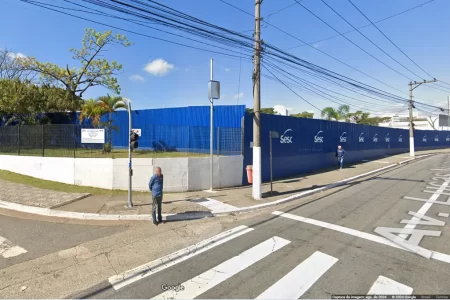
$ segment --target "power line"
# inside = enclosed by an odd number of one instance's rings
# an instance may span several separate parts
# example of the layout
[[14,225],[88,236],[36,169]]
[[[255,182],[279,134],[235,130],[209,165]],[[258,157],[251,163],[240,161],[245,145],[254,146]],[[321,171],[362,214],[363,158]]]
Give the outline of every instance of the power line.
[[[413,7],[404,11],[395,14],[384,18],[374,22],[376,24],[398,16],[418,8],[435,1],[436,0],[430,0],[426,2]],[[305,45],[301,45],[293,47],[286,49],[287,50],[295,49],[296,48],[303,47],[308,45],[312,45],[325,41],[341,36],[340,34],[329,37],[309,43]],[[357,28],[362,29],[371,26],[371,24],[368,24]],[[348,30],[350,31],[343,32],[343,34],[347,34],[356,31],[354,30]]]
[[[266,23],[270,26],[279,31],[303,43],[306,46],[308,46],[315,50],[348,67],[368,77],[386,86],[403,94],[408,95],[407,93],[393,86],[374,77],[365,72],[361,71],[360,69],[356,68],[333,56],[311,45],[297,37],[274,25],[263,20],[262,22]],[[220,1],[254,18],[255,17],[251,14],[242,9],[231,4],[224,0],[218,0]],[[275,49],[277,50],[286,53],[280,49]],[[266,42],[266,46],[270,46],[267,44]],[[295,57],[293,55],[289,54],[293,57]],[[433,0],[432,0],[428,2],[435,1]]]
[[[217,54],[237,58],[241,58],[241,56],[234,55],[207,49],[197,47],[176,42],[167,40],[162,38],[156,37],[122,28],[104,23],[96,21],[90,19],[75,15],[61,11],[38,4],[38,2],[34,1],[24,0],[20,1],[43,8],[49,10],[73,17],[97,24],[109,27],[126,32],[145,37],[165,42],[193,49]],[[196,41],[204,44],[204,42]]]

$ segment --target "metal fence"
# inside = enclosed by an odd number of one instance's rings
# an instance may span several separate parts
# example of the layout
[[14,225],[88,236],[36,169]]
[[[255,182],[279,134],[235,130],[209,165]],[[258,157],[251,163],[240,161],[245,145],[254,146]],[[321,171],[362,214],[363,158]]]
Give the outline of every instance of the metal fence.
[[[53,157],[98,157],[123,158],[128,156],[128,147],[115,147],[110,151],[105,151],[104,144],[81,144],[81,128],[94,128],[84,125],[65,124],[67,125],[33,125],[0,127],[0,154],[32,156]],[[133,157],[172,157],[195,156],[207,156],[210,151],[210,127],[175,126],[167,125],[152,125],[142,128],[142,135],[139,140],[139,148],[134,151]],[[214,154],[223,156],[242,155],[242,142],[243,132],[241,128],[214,128]],[[105,143],[109,143],[109,132],[105,128]],[[112,140],[112,144],[116,146],[118,141]],[[118,143],[127,146],[128,141]]]

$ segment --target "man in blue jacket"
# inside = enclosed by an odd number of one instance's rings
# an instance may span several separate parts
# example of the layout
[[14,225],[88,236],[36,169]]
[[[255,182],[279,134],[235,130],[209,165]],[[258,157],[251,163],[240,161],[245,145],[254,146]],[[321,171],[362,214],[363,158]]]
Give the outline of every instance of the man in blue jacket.
[[[156,168],[156,172],[151,178],[149,184],[149,188],[152,194],[152,216],[153,224],[157,226],[158,224],[162,222],[161,208],[162,204],[163,194],[163,174],[161,173],[161,169],[162,168],[158,167]],[[158,214],[156,217],[156,210]]]
[[344,156],[346,155],[346,151],[339,145],[337,150],[336,151],[336,155],[335,155],[338,160],[338,165],[340,166],[340,170],[342,170],[343,166],[343,164]]

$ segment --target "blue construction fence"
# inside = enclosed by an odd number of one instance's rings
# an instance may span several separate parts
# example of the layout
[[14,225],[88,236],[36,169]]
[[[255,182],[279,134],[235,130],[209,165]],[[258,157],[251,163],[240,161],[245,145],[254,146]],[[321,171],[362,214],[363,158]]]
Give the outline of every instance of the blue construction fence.
[[[309,119],[263,114],[261,118],[261,143],[262,179],[265,183],[270,180],[270,131],[278,132],[279,138],[272,138],[273,160],[273,179],[280,179],[337,165],[335,154],[337,146],[341,145],[347,152],[344,163],[349,164],[395,154],[409,152],[409,130],[389,128],[313,119]],[[450,131],[437,131],[415,130],[415,150],[422,150],[444,148],[450,147]],[[252,165],[253,155],[251,145],[253,138],[253,116],[247,113],[244,118],[244,170],[247,165]],[[245,170],[243,171],[243,185],[248,184]]]
[[[139,149],[146,150],[206,153],[210,152],[210,106],[192,106],[188,107],[136,110],[132,110],[132,129],[141,129],[142,134],[139,140]],[[221,155],[242,155],[242,122],[245,111],[245,105],[219,105],[214,107],[214,130],[213,145],[215,153]],[[113,148],[127,148],[129,137],[128,112],[123,109],[112,114],[113,124],[117,129],[112,131],[112,142]],[[53,125],[79,124],[79,113],[50,113],[37,117],[49,119]],[[70,127],[63,129],[69,131],[67,136],[76,139],[75,143],[80,143],[79,135],[72,132]],[[88,120],[84,120],[82,124],[85,128],[93,127]],[[100,120],[105,123],[108,119],[108,115],[104,115]],[[109,139],[109,132],[106,132],[107,142]]]

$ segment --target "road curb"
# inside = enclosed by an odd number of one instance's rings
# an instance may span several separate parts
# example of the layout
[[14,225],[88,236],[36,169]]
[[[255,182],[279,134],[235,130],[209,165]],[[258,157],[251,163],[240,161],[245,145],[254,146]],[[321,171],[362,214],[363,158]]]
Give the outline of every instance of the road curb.
[[93,195],[89,193],[86,193],[86,194],[75,198],[55,205],[47,208],[51,209],[55,209],[72,203],[86,198],[90,196],[92,196]]
[[[407,164],[433,155],[435,154],[427,154],[410,159],[352,177],[318,188],[310,190],[281,199],[266,203],[236,209],[219,211],[205,212],[200,212],[173,214],[163,214],[163,218],[167,221],[175,221],[190,220],[231,215],[252,212],[262,209],[286,203],[330,189],[344,185],[351,181],[377,173],[397,166]],[[0,200],[0,209],[2,209],[48,217],[55,217],[59,218],[83,220],[102,221],[152,221],[152,215],[116,215],[74,212],[30,206]]]

